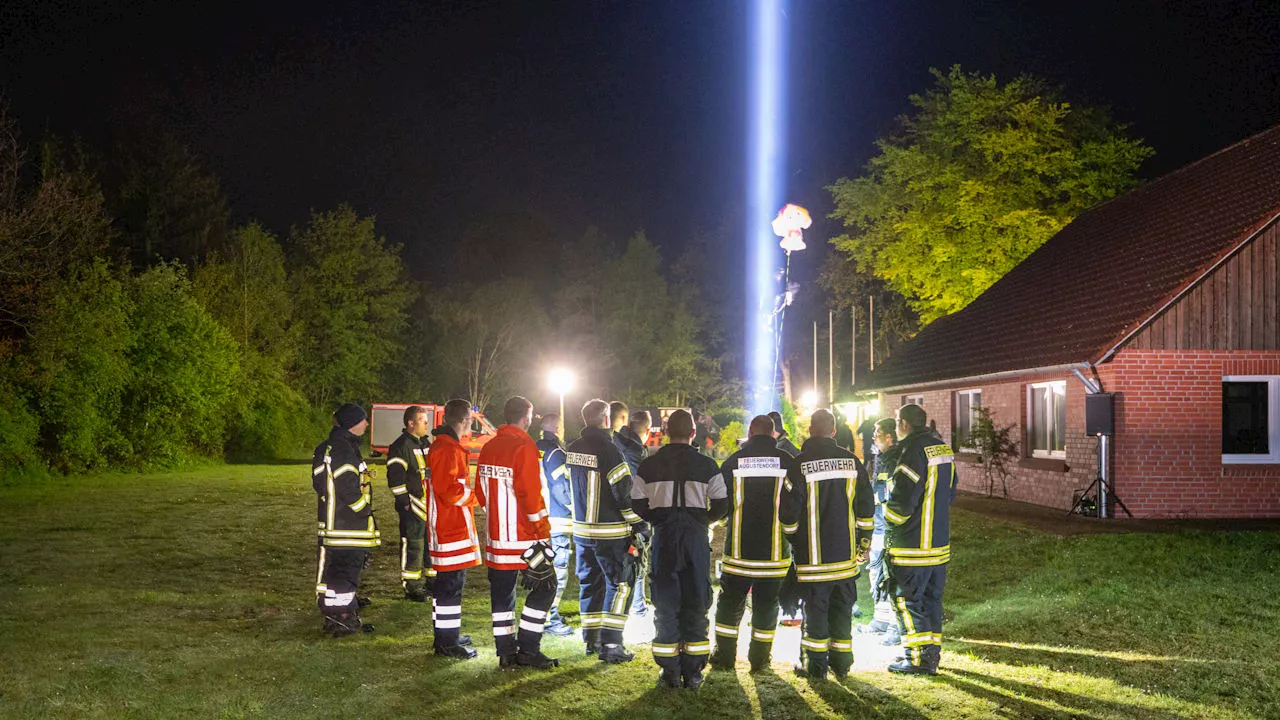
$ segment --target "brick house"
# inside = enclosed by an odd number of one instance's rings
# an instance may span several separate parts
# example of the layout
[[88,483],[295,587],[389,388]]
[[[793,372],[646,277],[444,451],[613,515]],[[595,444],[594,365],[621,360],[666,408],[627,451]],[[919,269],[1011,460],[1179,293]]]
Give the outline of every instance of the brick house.
[[1280,515],[1280,306],[1276,283],[1280,272],[1280,130],[1277,126],[1096,207],[1081,215],[963,310],[930,324],[859,384],[859,389],[879,392],[884,410],[917,401],[959,452],[961,488],[985,493],[978,457],[963,450],[975,407],[990,408],[997,425],[1012,425],[1022,451],[1009,485],[1009,498],[1067,509],[1099,472],[1099,439],[1085,433],[1086,381],[1114,397],[1114,429],[1109,456],[1113,488],[1137,517],[1276,517]]

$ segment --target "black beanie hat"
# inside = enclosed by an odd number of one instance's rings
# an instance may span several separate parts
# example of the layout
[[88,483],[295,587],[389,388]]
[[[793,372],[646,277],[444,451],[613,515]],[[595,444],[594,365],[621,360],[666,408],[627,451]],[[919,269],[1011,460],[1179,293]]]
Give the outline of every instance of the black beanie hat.
[[345,403],[334,414],[335,425],[345,430],[349,430],[367,418],[366,414],[362,407],[358,405],[350,403]]

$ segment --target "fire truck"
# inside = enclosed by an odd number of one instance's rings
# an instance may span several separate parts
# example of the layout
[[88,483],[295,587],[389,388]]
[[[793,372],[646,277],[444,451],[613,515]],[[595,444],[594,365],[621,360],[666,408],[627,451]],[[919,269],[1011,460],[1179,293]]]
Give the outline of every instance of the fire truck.
[[[371,448],[376,455],[385,455],[389,447],[402,432],[404,425],[404,410],[415,405],[426,410],[429,427],[433,428],[442,423],[444,409],[443,405],[428,403],[373,403],[370,422]],[[475,465],[478,461],[480,449],[496,435],[496,430],[483,414],[473,409],[471,435],[461,442],[468,450],[470,464]]]

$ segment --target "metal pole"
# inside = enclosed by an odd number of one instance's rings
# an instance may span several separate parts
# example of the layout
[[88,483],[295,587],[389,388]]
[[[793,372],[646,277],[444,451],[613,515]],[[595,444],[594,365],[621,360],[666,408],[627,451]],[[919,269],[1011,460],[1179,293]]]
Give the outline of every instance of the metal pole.
[[1107,498],[1109,478],[1108,469],[1108,436],[1100,435],[1100,477],[1098,497],[1099,497],[1098,515],[1100,519],[1105,519],[1108,517],[1107,506]]
[[830,405],[834,402],[834,333],[833,325],[834,311],[829,309],[829,355],[828,359],[829,369],[829,376],[827,404]]
[[813,374],[812,379],[814,391],[816,393],[818,377],[817,335],[818,329],[816,320],[813,323]]
[[874,296],[869,296],[869,315],[868,319],[869,329],[869,369],[874,371],[874,364],[875,360],[874,353]]

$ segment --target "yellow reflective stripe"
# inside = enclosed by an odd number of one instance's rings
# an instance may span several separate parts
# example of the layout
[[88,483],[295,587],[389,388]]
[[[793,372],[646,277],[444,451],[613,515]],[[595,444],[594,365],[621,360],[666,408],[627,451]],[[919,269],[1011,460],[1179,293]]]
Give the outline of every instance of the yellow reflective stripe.
[[856,527],[859,529],[874,529],[874,519],[858,519],[856,522]]
[[335,537],[358,538],[376,537],[380,534],[375,530],[339,530],[335,529],[326,531],[326,537]]
[[756,641],[767,642],[772,642],[775,635],[775,631],[752,630],[752,639]]
[[741,550],[741,536],[743,507],[745,499],[744,495],[743,478],[735,473],[734,477],[733,518],[733,533],[730,554],[736,556],[740,554]]
[[828,651],[830,643],[829,639],[813,639],[808,637],[804,637],[801,644],[804,648],[817,651]]
[[607,480],[611,486],[612,485],[620,481],[625,477],[629,475],[629,469],[625,462],[616,466],[607,473]]
[[920,557],[947,554],[950,552],[950,545],[933,548],[916,548],[894,547],[888,548],[887,551],[890,555],[895,557],[904,556],[915,556]]
[[835,652],[852,652],[852,642],[848,640],[832,640],[830,643],[830,649]]
[[377,538],[365,539],[347,538],[335,538],[325,537],[324,544],[331,547],[377,547],[381,541]]
[[902,525],[910,518],[902,516],[895,512],[886,504],[883,508],[885,519],[897,525]]
[[786,534],[791,535],[796,533],[798,529],[798,523],[790,525],[785,524],[781,525],[782,531]]
[[390,488],[394,496],[395,495],[402,495],[408,492],[407,486],[403,485],[397,485]]
[[652,654],[656,657],[673,657],[679,654],[679,644],[660,643],[654,642],[651,647]]
[[937,470],[936,466],[929,466],[928,471],[928,478],[925,489],[922,512],[921,527],[921,548],[929,548],[932,544],[933,524],[935,500],[935,494],[937,486]]
[[683,654],[692,655],[705,655],[710,653],[711,645],[709,641],[702,641],[698,642],[687,642],[682,650]]
[[332,472],[332,477],[336,478],[345,473],[349,472],[358,474],[358,471],[354,465],[348,464],[344,464]]
[[750,568],[770,568],[788,570],[791,564],[791,560],[752,560],[735,557],[724,557],[722,561],[725,564],[730,564]]
[[368,495],[362,494],[359,500],[349,505],[351,510],[357,512],[365,508],[369,503],[369,499]]
[[731,637],[737,637],[740,630],[736,627],[716,623],[714,627],[716,634]]
[[604,539],[626,538],[630,533],[630,526],[626,523],[595,523],[575,522],[572,527],[573,534],[577,537]]
[[782,537],[782,528],[779,516],[781,494],[783,489],[783,483],[780,479],[775,481],[775,494],[773,506],[772,551],[772,556],[775,561],[781,559]]
[[920,478],[916,472],[906,465],[898,465],[895,469],[894,474],[901,472],[901,473],[909,477],[915,482],[919,482]]
[[620,511],[621,516],[627,521],[628,524],[635,524],[641,522],[641,518],[632,510],[628,508],[625,508]]
[[407,461],[402,458],[391,458],[386,462],[386,467],[389,468],[393,465],[398,464],[402,467],[407,470],[408,466]]
[[922,558],[912,558],[890,557],[891,561],[894,565],[901,566],[914,566],[923,567],[934,566],[948,563],[950,559],[950,555],[948,554],[943,556]]

